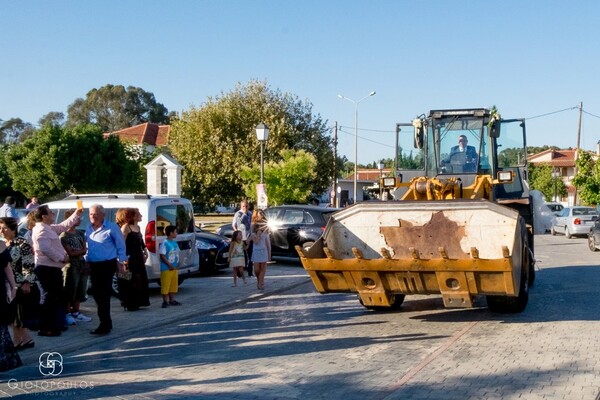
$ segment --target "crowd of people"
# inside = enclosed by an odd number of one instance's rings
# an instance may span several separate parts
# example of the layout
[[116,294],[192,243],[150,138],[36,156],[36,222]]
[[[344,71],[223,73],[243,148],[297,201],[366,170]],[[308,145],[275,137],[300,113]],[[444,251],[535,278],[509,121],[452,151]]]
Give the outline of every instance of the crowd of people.
[[230,267],[232,271],[233,279],[233,286],[236,287],[238,278],[242,278],[244,284],[247,284],[246,271],[249,277],[256,276],[257,284],[257,289],[264,290],[265,286],[265,276],[267,268],[267,264],[271,259],[271,242],[265,212],[262,210],[253,211],[249,209],[249,204],[247,200],[243,200],[240,204],[240,209],[234,215],[232,223],[233,232],[229,252]]
[[[3,272],[0,289],[0,372],[20,366],[21,362],[18,351],[36,346],[31,331],[38,331],[38,336],[60,336],[70,325],[93,320],[80,311],[80,303],[87,299],[88,281],[92,284],[99,322],[98,327],[89,333],[97,335],[109,334],[113,328],[110,309],[113,275],[117,273],[121,303],[125,310],[134,311],[150,306],[146,268],[145,263],[149,255],[139,226],[142,216],[137,208],[120,209],[116,216],[117,223],[106,220],[104,207],[98,203],[89,207],[90,225],[83,231],[79,230],[83,208],[68,211],[63,222],[56,224],[54,212],[45,205],[34,207],[28,217],[28,238],[18,236],[18,219],[14,217],[0,217],[0,268]],[[161,291],[165,300],[162,307],[182,304],[173,298],[177,290],[177,270],[179,259],[179,249],[174,239],[178,235],[174,226],[166,226],[168,238],[160,247],[161,261]],[[8,328],[12,326],[12,338]]]
[[[19,351],[36,346],[31,332],[37,331],[39,336],[59,336],[72,325],[93,320],[80,311],[80,304],[87,299],[88,281],[92,283],[94,299],[97,307],[98,326],[89,333],[96,335],[106,335],[113,329],[110,306],[113,278],[117,273],[119,296],[125,311],[134,311],[150,306],[147,275],[145,264],[149,256],[139,224],[143,217],[137,208],[119,209],[115,217],[116,223],[106,220],[104,207],[98,203],[89,207],[89,224],[83,232],[80,228],[83,208],[66,211],[63,222],[56,223],[53,211],[44,205],[38,205],[36,199],[27,218],[27,233],[22,237],[18,235],[19,219],[10,216],[0,217],[0,268],[3,272],[0,284],[0,350],[0,372],[21,366]],[[256,276],[257,289],[264,290],[267,263],[271,258],[270,238],[263,210],[250,211],[245,199],[233,220],[234,233],[230,248],[230,263],[236,287],[238,277],[247,285],[247,277]],[[177,231],[175,226],[170,225],[165,228],[166,239],[159,247],[162,308],[182,305],[175,298],[178,288],[179,248],[176,241]],[[10,211],[13,199],[8,198],[3,209]]]

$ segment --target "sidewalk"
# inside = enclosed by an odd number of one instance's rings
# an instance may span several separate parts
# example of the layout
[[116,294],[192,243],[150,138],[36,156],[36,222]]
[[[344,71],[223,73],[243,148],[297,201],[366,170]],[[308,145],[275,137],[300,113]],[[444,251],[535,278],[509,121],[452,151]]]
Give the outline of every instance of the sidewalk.
[[207,314],[239,304],[274,294],[296,286],[310,282],[308,275],[298,262],[294,263],[277,261],[273,264],[269,264],[265,281],[265,290],[259,291],[256,287],[256,278],[248,278],[248,285],[244,286],[242,281],[238,279],[238,287],[232,287],[232,278],[228,269],[214,276],[199,276],[188,278],[180,287],[176,298],[183,305],[161,309],[162,299],[158,285],[150,284],[150,296],[151,306],[135,312],[124,311],[118,299],[113,296],[111,304],[111,313],[114,328],[110,334],[101,336],[89,334],[98,324],[95,302],[91,296],[87,301],[81,304],[81,311],[92,318],[92,322],[80,322],[72,326],[59,337],[39,337],[36,332],[32,332],[36,347],[18,352],[25,365],[38,364],[39,355],[44,352],[56,352],[64,354],[85,349],[103,343],[112,343],[117,344],[125,337],[138,332],[155,331],[157,327],[168,325],[199,315]]

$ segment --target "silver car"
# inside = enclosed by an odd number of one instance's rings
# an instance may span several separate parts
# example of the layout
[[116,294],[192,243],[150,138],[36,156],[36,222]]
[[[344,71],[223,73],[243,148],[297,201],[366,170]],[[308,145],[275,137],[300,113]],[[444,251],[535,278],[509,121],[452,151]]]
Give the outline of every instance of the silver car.
[[564,234],[566,238],[570,238],[574,236],[587,236],[594,225],[595,220],[598,219],[598,213],[595,208],[592,207],[576,206],[574,207],[565,207],[556,218],[554,224],[551,228],[551,234],[554,235],[560,233]]

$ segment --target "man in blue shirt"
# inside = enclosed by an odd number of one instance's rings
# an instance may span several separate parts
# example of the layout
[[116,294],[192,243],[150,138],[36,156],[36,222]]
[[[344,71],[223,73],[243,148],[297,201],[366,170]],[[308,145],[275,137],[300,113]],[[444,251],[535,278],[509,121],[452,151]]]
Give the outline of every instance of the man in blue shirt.
[[249,210],[249,202],[245,199],[240,202],[240,209],[234,215],[232,222],[232,227],[234,231],[242,231],[242,239],[245,245],[246,251],[245,257],[246,257],[246,268],[249,277],[253,277],[253,271],[251,259],[253,247],[252,242],[248,240],[251,232],[250,231],[252,215],[252,211]]
[[112,328],[112,321],[110,313],[110,302],[112,290],[112,279],[117,270],[124,271],[124,264],[127,259],[124,237],[119,227],[115,223],[105,220],[105,212],[104,207],[98,204],[94,204],[89,209],[90,224],[86,230],[86,236],[88,247],[86,259],[90,266],[90,276],[93,289],[93,296],[96,302],[100,325],[90,333],[94,334],[109,334]]

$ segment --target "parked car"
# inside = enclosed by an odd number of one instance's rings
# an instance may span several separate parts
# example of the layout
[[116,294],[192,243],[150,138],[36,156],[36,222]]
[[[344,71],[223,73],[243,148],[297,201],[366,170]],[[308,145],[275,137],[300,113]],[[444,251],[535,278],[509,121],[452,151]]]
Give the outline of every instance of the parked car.
[[554,215],[559,216],[564,207],[561,203],[555,202],[546,202],[545,205],[547,207],[551,210]]
[[205,231],[198,227],[195,227],[196,247],[198,251],[200,267],[199,269],[201,273],[208,273],[228,268],[229,264],[229,246],[230,240],[219,235]]
[[230,239],[232,238],[233,229],[232,224],[226,224],[219,226],[215,231],[215,233],[219,235],[227,238]]
[[566,238],[570,238],[574,236],[587,236],[593,227],[595,222],[598,218],[598,213],[594,207],[576,206],[574,207],[565,207],[556,218],[552,227],[551,228],[551,234],[554,235],[560,233],[564,234]]
[[588,246],[590,250],[594,252],[600,250],[600,219],[597,219],[594,223],[592,228],[588,235]]
[[[298,245],[304,248],[309,248],[323,233],[328,220],[331,214],[340,209],[334,208],[328,208],[310,205],[285,205],[265,209],[271,240],[272,255],[286,257],[298,257],[295,246]],[[230,238],[233,231],[231,224],[225,224],[216,229],[217,234]]]
[[62,200],[46,203],[50,209],[54,211],[57,223],[63,222],[66,210],[77,208],[77,200],[82,200],[83,206],[86,210],[81,217],[82,222],[79,229],[85,230],[89,224],[89,215],[88,208],[93,204],[100,204],[105,208],[106,219],[114,221],[116,211],[121,208],[138,208],[142,215],[142,220],[139,224],[149,255],[146,265],[146,269],[149,282],[160,284],[160,260],[158,252],[160,243],[166,240],[164,229],[168,224],[176,226],[178,234],[176,240],[180,249],[180,265],[178,269],[180,283],[189,276],[198,272],[199,264],[195,241],[193,210],[191,202],[187,199],[179,197],[161,196],[142,194],[83,194],[81,195],[72,195]]

